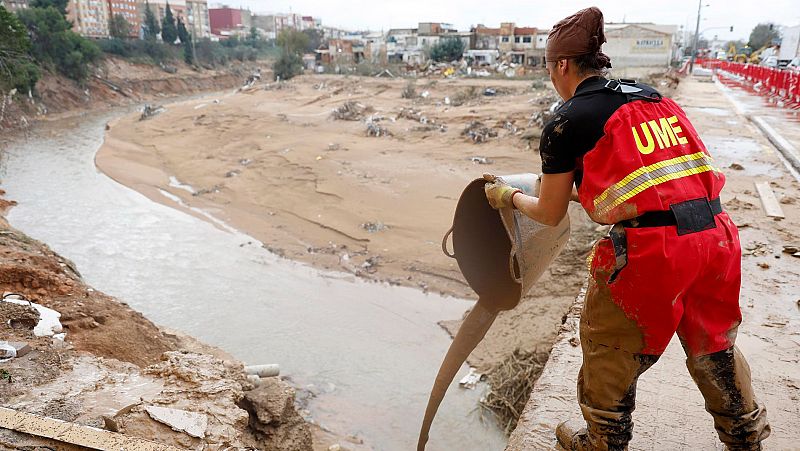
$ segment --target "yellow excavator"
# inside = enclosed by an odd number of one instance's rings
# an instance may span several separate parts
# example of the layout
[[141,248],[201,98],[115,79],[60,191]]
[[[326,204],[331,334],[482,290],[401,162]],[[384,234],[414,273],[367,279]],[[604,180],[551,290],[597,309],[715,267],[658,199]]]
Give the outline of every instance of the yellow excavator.
[[728,60],[740,63],[746,63],[750,62],[751,55],[753,54],[753,50],[747,45],[737,48],[735,44],[731,43],[727,52]]
[[770,46],[766,45],[757,50],[752,52],[747,62],[751,64],[760,64],[761,62],[761,56],[762,52],[768,48]]
[[761,63],[761,53],[771,46],[765,45],[755,51],[748,45],[737,48],[734,43],[731,43],[727,53],[728,60],[740,63],[757,64]]

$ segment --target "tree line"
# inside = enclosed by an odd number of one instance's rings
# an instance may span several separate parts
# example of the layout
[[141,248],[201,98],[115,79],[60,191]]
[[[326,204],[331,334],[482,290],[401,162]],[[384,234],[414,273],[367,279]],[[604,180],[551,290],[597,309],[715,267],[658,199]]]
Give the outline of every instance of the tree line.
[[91,67],[101,59],[104,53],[116,55],[138,63],[164,65],[182,59],[187,63],[209,68],[227,64],[233,60],[248,61],[272,54],[273,45],[260,37],[254,27],[245,39],[233,38],[217,43],[207,38],[195,39],[181,18],[175,16],[168,2],[160,21],[147,1],[141,30],[133,30],[131,24],[119,13],[109,19],[109,39],[90,40],[72,31],[72,23],[66,19],[67,0],[31,0],[28,8],[12,13],[0,5],[0,93],[15,89],[20,93],[34,92],[36,84],[44,72],[57,73],[83,84],[91,74]]

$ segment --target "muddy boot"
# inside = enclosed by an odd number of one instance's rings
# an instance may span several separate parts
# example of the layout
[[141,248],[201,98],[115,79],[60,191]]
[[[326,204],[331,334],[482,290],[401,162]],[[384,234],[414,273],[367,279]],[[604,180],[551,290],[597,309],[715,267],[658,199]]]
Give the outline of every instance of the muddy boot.
[[704,397],[706,410],[714,417],[714,424],[720,439],[729,451],[757,451],[762,449],[761,442],[770,435],[770,427],[767,421],[765,408],[755,398],[752,387],[750,369],[744,357],[735,346],[726,350],[703,356],[687,358],[687,368]]
[[577,420],[569,420],[559,424],[556,429],[556,435],[558,443],[564,450],[571,451],[575,451],[592,450],[593,448],[590,443],[587,430],[585,426],[585,422]]

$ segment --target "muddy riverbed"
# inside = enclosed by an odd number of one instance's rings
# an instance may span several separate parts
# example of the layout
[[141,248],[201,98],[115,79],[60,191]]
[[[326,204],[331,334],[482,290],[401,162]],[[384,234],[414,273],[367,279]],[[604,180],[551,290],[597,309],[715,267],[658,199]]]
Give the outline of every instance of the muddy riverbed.
[[[249,364],[276,363],[300,390],[312,418],[324,427],[363,439],[366,447],[383,450],[405,450],[413,447],[430,384],[451,338],[436,323],[459,318],[472,302],[429,294],[417,290],[369,282],[341,273],[321,271],[277,257],[264,249],[253,237],[155,202],[111,180],[96,169],[93,158],[103,138],[104,126],[110,115],[74,118],[38,126],[6,143],[0,170],[1,187],[20,204],[8,213],[8,222],[76,262],[89,284],[123,300],[160,325],[177,329],[223,349]],[[492,421],[482,421],[476,407],[483,388],[469,392],[453,387],[434,425],[429,450],[501,450],[506,440]]]

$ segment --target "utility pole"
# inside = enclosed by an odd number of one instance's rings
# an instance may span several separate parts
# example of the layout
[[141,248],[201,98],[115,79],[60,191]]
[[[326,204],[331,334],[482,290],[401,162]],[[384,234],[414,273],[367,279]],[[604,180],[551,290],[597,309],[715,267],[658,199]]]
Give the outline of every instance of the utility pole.
[[689,74],[691,75],[693,72],[695,56],[697,52],[697,47],[699,38],[698,33],[699,35],[699,29],[701,10],[703,0],[699,0],[698,5],[697,19],[693,45],[692,48],[692,52],[690,58]]

